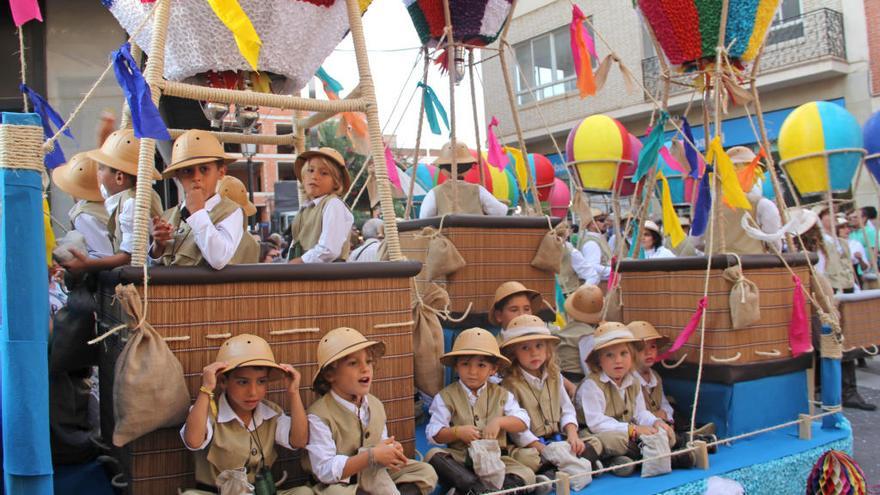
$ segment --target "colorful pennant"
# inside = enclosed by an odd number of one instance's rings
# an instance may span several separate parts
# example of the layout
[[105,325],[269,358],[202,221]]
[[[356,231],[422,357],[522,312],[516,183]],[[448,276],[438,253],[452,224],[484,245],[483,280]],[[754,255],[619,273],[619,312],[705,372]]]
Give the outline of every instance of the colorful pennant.
[[697,308],[687,324],[674,341],[672,345],[667,351],[657,358],[659,362],[670,357],[684,345],[695,331],[699,324],[703,314],[707,306],[707,297],[705,296],[699,300]]
[[43,20],[39,6],[38,0],[10,0],[10,7],[14,24],[19,27],[28,22],[35,19],[43,23]]
[[712,201],[709,180],[709,174],[705,173],[700,180],[698,191],[698,195],[694,209],[694,216],[692,220],[691,231],[691,235],[696,237],[701,236],[706,232],[710,216],[712,205]]
[[130,52],[130,44],[127,42],[113,53],[113,63],[116,79],[124,94],[130,110],[133,129],[136,137],[141,138],[150,138],[160,140],[171,140],[171,137],[163,120],[156,106],[152,100],[150,89]]
[[448,118],[445,110],[432,88],[428,85],[418,81],[417,86],[423,88],[423,97],[425,112],[432,133],[436,135],[441,135],[441,130],[437,117],[438,113],[442,119],[447,130],[450,128]]
[[487,127],[488,155],[488,160],[490,164],[502,171],[508,166],[508,158],[507,153],[504,152],[492,127],[498,127],[498,120],[494,115]]
[[686,235],[681,226],[680,220],[675,210],[673,203],[669,184],[665,176],[659,171],[658,178],[662,184],[662,202],[661,200],[663,224],[664,230],[669,237],[673,247],[676,247],[685,239]]
[[207,0],[215,14],[232,33],[241,54],[249,64],[254,71],[258,71],[258,63],[262,42],[253,25],[237,0]]
[[689,166],[690,170],[689,174],[691,178],[697,179],[701,177],[703,173],[703,164],[696,149],[692,145],[696,144],[689,122],[685,116],[681,116],[682,129],[685,139],[684,143],[685,153]]
[[[65,122],[55,109],[40,95],[23,83],[19,86],[22,93],[26,94],[34,108],[34,112],[40,116],[45,138],[50,138],[55,134],[56,130],[62,128]],[[52,169],[66,162],[64,154],[59,142],[57,140],[54,144],[54,149],[46,154],[44,158],[44,163],[48,169]],[[69,128],[62,133],[73,140],[74,138]]]
[[592,62],[590,46],[593,46],[592,52],[595,53],[594,43],[584,24],[586,17],[577,5],[572,5],[572,18],[570,26],[570,44],[580,96],[581,99],[595,94],[597,89],[596,84],[592,70]]
[[638,157],[638,166],[631,180],[634,184],[641,180],[648,171],[656,165],[661,147],[663,147],[664,139],[664,127],[669,118],[669,114],[662,109],[656,125],[651,130],[649,136],[645,141]]
[[801,280],[797,275],[793,275],[792,279],[794,283],[792,309],[791,317],[789,327],[789,340],[793,358],[803,354],[812,350],[810,318],[806,310],[806,303]]
[[390,182],[400,190],[403,191],[403,189],[396,164],[392,153],[390,148],[385,144],[384,154],[386,165],[387,172]]
[[720,179],[722,191],[725,203],[734,208],[738,208],[750,210],[752,207],[740,185],[732,161],[722,147],[720,136],[715,136],[711,141],[706,159],[710,162],[714,162],[716,167],[717,173]]

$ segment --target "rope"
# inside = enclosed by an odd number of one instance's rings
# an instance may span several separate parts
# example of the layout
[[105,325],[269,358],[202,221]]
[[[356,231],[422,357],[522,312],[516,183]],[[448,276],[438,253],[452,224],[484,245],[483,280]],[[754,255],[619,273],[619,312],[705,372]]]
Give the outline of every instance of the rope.
[[413,171],[409,187],[409,192],[407,196],[404,215],[404,219],[410,219],[412,211],[414,190],[419,164],[419,159],[425,109],[424,93],[427,88],[430,59],[427,54],[427,46],[424,49],[424,62],[422,82],[424,86],[420,105],[419,116],[413,162]]
[[[142,328],[147,318],[148,302],[149,276],[146,263],[142,266],[143,270],[143,279],[144,293],[141,316],[136,325],[131,327],[126,323],[115,326],[103,334],[87,342],[88,345],[93,345],[98,343],[115,334],[122,329],[128,328],[132,331]],[[114,296],[114,303],[117,297]]]
[[[21,26],[17,26],[17,30],[19,45],[20,76],[21,84],[27,84],[27,80],[26,76],[27,72],[27,67],[25,53],[25,48],[23,30]],[[23,107],[24,113],[29,113],[29,106],[26,94],[22,93]]]
[[43,158],[42,145],[44,137],[42,128],[38,126],[22,125],[0,125],[0,168],[9,169],[31,170],[42,174],[45,169]]
[[483,165],[479,121],[475,87],[474,68],[474,53],[471,48],[468,52],[468,65],[469,77],[470,95],[472,106],[472,111],[474,123],[474,127],[476,142],[477,163],[479,175],[480,185],[485,187],[486,181],[485,173],[490,172],[484,169]]

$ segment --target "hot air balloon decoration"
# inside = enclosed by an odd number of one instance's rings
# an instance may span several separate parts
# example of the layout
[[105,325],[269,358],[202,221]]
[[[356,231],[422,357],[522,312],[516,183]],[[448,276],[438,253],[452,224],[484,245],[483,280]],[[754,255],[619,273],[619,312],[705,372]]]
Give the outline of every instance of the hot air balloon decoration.
[[880,183],[880,112],[875,112],[865,123],[863,129],[863,140],[867,153],[865,165],[868,170],[877,182]]
[[629,133],[616,119],[603,115],[594,115],[584,119],[570,131],[566,144],[566,155],[571,172],[577,176],[581,185],[585,190],[610,193],[622,167],[633,163],[631,152],[631,141]]

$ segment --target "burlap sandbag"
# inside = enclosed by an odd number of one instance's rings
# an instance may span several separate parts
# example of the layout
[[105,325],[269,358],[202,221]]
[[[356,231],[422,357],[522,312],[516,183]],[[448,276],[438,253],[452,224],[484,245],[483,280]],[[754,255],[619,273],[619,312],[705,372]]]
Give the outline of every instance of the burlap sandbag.
[[217,484],[220,495],[250,495],[254,493],[254,486],[248,482],[246,469],[243,466],[242,468],[223,470],[217,477]]
[[[400,495],[400,492],[391,478],[387,468],[378,464],[370,465],[365,469],[358,473],[358,488],[357,492],[372,495]],[[369,450],[369,447],[360,447],[359,453]]]
[[669,442],[669,437],[666,431],[662,429],[651,435],[643,435],[639,437],[639,442],[642,456],[644,460],[641,471],[641,477],[653,477],[671,472],[671,457],[666,457],[658,458],[658,456],[667,455],[671,453]]
[[442,235],[440,230],[437,230],[431,227],[425,227],[420,234],[421,237],[426,237],[430,239],[427,250],[426,259],[424,264],[423,275],[429,280],[443,280],[449,275],[457,271],[466,266],[466,262],[455,246],[449,239]]
[[572,453],[570,443],[563,441],[548,443],[543,452],[542,457],[555,466],[558,470],[567,473],[571,478],[571,488],[577,492],[591,483],[592,479],[591,471],[592,467],[589,460],[577,456]]
[[540,270],[552,273],[560,273],[563,259],[566,253],[565,238],[567,231],[567,224],[561,223],[557,227],[550,230],[545,234],[530,264],[534,267]]
[[499,442],[495,439],[484,439],[482,440],[474,440],[468,448],[468,453],[473,462],[473,468],[476,475],[487,485],[499,489],[502,487],[505,474],[505,467],[504,463],[501,459],[501,452]]
[[116,285],[116,298],[128,316],[127,324],[131,332],[128,341],[116,361],[113,389],[113,401],[115,424],[112,443],[120,448],[143,435],[163,427],[178,426],[186,420],[190,399],[181,364],[168,347],[160,335],[145,320],[138,326],[142,316],[142,306],[140,297],[134,285]]
[[413,336],[414,366],[415,384],[416,388],[426,394],[433,396],[440,392],[444,384],[444,370],[439,358],[444,354],[444,342],[443,331],[437,311],[445,309],[449,303],[449,297],[447,292],[437,284],[431,283],[421,295],[421,300],[414,301],[413,316],[414,325]]
[[758,286],[743,275],[741,264],[724,269],[723,278],[733,283],[729,296],[729,306],[732,324],[732,328],[736,330],[745,328],[759,321],[761,317],[759,290]]

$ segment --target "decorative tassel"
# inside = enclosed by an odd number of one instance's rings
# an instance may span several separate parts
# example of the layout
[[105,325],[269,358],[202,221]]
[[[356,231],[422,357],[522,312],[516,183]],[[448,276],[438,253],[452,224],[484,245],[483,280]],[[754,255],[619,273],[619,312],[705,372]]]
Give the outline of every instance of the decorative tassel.
[[572,20],[570,26],[570,39],[571,51],[577,77],[577,85],[582,99],[595,94],[597,89],[592,70],[592,63],[591,52],[589,47],[594,44],[592,39],[584,26],[585,16],[577,5],[572,5]]
[[669,236],[673,247],[676,247],[685,239],[686,235],[681,226],[680,220],[676,213],[672,200],[670,187],[665,176],[661,172],[657,174],[662,183],[662,199],[661,203],[662,207],[663,226],[665,231]]
[[16,27],[20,27],[24,24],[35,19],[43,23],[43,20],[38,1],[36,0],[10,0],[10,7],[14,23]]
[[492,128],[498,126],[497,118],[493,116],[487,128],[488,154],[488,162],[503,172],[508,164],[508,158],[507,153],[504,152]]
[[734,208],[738,208],[750,210],[752,207],[740,185],[732,161],[722,147],[720,136],[715,136],[710,144],[706,161],[715,162],[717,172],[720,178],[722,191],[725,203]]
[[664,360],[670,357],[684,345],[695,331],[700,322],[703,313],[707,306],[707,297],[704,296],[700,299],[696,310],[687,324],[677,337],[672,345],[667,351],[657,358],[658,361]]
[[806,312],[806,304],[801,281],[798,276],[793,275],[792,280],[795,285],[793,292],[792,310],[789,328],[789,340],[793,358],[803,354],[812,350],[810,326],[810,319]]
[[665,111],[661,110],[660,116],[656,124],[651,130],[648,139],[644,142],[643,147],[639,154],[638,161],[638,166],[631,180],[635,184],[644,177],[647,172],[656,165],[660,149],[663,145],[664,139],[664,127],[669,118],[669,114]]
[[396,164],[392,153],[390,148],[386,145],[384,151],[387,172],[390,182],[400,190],[403,191],[403,189]]
[[703,235],[707,228],[712,206],[712,202],[709,181],[709,174],[705,173],[701,178],[698,191],[698,197],[694,209],[694,215],[690,232],[692,236],[698,237]]
[[[24,84],[20,84],[20,90],[28,96],[34,108],[34,112],[40,116],[45,138],[50,138],[56,133],[55,129],[59,129],[63,127],[65,122],[55,109],[39,94]],[[60,145],[57,141],[54,144],[54,149],[46,154],[44,158],[44,163],[49,170],[53,169],[67,161]],[[69,128],[62,133],[72,139],[75,139]]]
[[233,35],[241,54],[254,71],[258,71],[258,63],[262,42],[251,21],[237,0],[207,0],[215,14]]
[[130,52],[130,44],[126,43],[113,53],[113,65],[117,81],[122,89],[130,109],[133,129],[136,137],[141,138],[151,138],[159,140],[172,140],[158,110],[152,101],[150,89],[145,80]]
[[442,119],[447,130],[450,128],[446,112],[439,99],[431,87],[419,81],[416,86],[423,88],[423,97],[426,116],[432,133],[436,135],[441,135],[441,130],[437,117],[438,113]]

